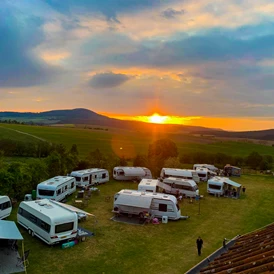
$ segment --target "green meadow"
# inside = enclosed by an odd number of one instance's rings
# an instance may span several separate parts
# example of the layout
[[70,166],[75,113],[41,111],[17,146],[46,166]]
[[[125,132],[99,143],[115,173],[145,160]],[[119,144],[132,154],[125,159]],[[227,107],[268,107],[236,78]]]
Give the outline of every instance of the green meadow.
[[138,153],[147,154],[149,144],[158,139],[163,138],[168,138],[172,140],[176,143],[180,154],[185,153],[197,152],[214,153],[221,152],[233,156],[248,156],[251,152],[256,151],[262,155],[272,155],[274,158],[274,147],[247,142],[233,141],[215,139],[211,137],[200,137],[187,134],[169,133],[161,133],[153,131],[149,132],[137,132],[110,128],[106,131],[104,130],[86,129],[83,127],[61,127],[39,126],[16,125],[8,124],[1,124],[0,129],[0,138],[8,138],[17,140],[26,140],[35,142],[39,141],[37,137],[53,143],[63,143],[66,147],[70,148],[72,144],[77,144],[80,156],[82,158],[86,157],[89,152],[98,148],[104,153],[108,154],[113,153],[121,157],[122,156],[133,158]]
[[[53,274],[96,273],[115,273],[119,274],[138,273],[174,273],[182,274],[205,258],[221,246],[224,237],[231,239],[237,235],[247,233],[273,222],[274,218],[273,204],[274,196],[274,180],[272,176],[254,175],[245,175],[240,178],[232,179],[246,186],[246,192],[239,199],[225,198],[217,198],[206,193],[206,183],[201,183],[199,189],[204,198],[200,200],[200,212],[198,200],[191,203],[186,199],[181,202],[181,214],[190,216],[188,220],[170,221],[166,224],[131,225],[112,221],[113,195],[122,188],[137,189],[137,183],[112,181],[100,186],[100,194],[93,194],[85,210],[95,215],[96,219],[91,217],[78,225],[95,232],[95,236],[87,238],[86,241],[67,249],[61,249],[60,245],[49,247],[36,237],[32,238],[25,229],[19,227],[24,237],[25,249],[30,249],[29,266],[26,271],[30,274],[42,274],[49,273]],[[198,236],[202,237],[204,244],[201,258],[197,254],[195,242]],[[17,208],[13,208],[13,214],[8,218],[15,221]],[[70,199],[69,204],[74,199],[74,195]],[[110,196],[110,200],[105,199]]]

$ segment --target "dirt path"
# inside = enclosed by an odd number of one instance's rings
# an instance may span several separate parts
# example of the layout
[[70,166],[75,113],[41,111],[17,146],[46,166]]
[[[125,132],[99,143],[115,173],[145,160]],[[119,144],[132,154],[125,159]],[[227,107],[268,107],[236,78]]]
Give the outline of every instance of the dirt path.
[[13,131],[14,131],[18,133],[30,136],[34,138],[42,141],[47,142],[45,139],[39,137],[28,133],[13,129],[1,126],[0,127],[3,128],[7,129]]

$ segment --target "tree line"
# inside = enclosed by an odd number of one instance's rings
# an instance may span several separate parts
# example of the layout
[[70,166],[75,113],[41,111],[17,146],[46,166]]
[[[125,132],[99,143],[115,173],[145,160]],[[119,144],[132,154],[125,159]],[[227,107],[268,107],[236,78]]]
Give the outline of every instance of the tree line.
[[[197,152],[179,155],[177,146],[174,142],[168,139],[161,139],[150,144],[146,155],[138,154],[134,158],[128,159],[112,154],[107,155],[102,153],[99,149],[89,152],[88,156],[84,159],[80,160],[77,145],[73,144],[69,150],[62,144],[49,144],[45,142],[40,142],[35,148],[35,152],[28,154],[37,158],[32,158],[25,163],[13,161],[9,163],[5,161],[5,156],[9,155],[5,149],[5,145],[0,148],[0,193],[7,195],[21,201],[26,193],[30,193],[32,189],[36,189],[37,184],[49,178],[59,175],[65,175],[69,174],[74,170],[78,170],[90,168],[103,168],[108,170],[112,175],[112,171],[115,166],[128,166],[126,165],[148,167],[152,172],[153,176],[157,178],[159,175],[162,167],[179,168],[183,168],[185,164],[206,163],[213,164],[219,168],[223,168],[227,164],[235,165],[241,167],[245,166],[254,169],[262,169],[266,170],[272,168],[273,160],[272,155],[261,155],[255,151],[246,157],[232,156],[221,153],[214,154]],[[26,156],[26,154],[22,148],[20,156]],[[26,148],[31,148],[30,144],[26,143]],[[11,154],[15,156],[20,154]]]

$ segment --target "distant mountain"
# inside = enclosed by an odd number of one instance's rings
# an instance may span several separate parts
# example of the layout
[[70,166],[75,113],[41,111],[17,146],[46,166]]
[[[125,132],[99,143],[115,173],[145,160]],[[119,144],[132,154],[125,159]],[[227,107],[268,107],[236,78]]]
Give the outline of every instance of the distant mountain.
[[90,110],[81,108],[69,110],[55,110],[43,112],[36,113],[26,112],[0,112],[0,120],[12,120],[23,121],[27,123],[42,124],[73,124],[94,125],[108,127],[127,129],[136,130],[151,130],[152,125],[154,129],[156,127],[160,130],[171,130],[189,132],[206,130],[207,131],[211,131],[211,129],[202,127],[191,126],[175,125],[170,125],[152,124],[141,122],[136,121],[122,120],[111,118],[96,113]]
[[9,120],[23,121],[26,123],[43,124],[47,125],[50,124],[73,124],[92,125],[104,127],[108,127],[140,131],[151,131],[156,129],[163,132],[192,133],[190,134],[209,135],[218,137],[235,138],[243,138],[265,140],[274,140],[274,129],[257,131],[235,132],[230,132],[219,129],[214,129],[195,126],[176,125],[156,124],[151,124],[142,122],[116,119],[101,115],[88,109],[78,108],[77,109],[67,110],[55,110],[37,113],[27,112],[0,112],[0,120]]

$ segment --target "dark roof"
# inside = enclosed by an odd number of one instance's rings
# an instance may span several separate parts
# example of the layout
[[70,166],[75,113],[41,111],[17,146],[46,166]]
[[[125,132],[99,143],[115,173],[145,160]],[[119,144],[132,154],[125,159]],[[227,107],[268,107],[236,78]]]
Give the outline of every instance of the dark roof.
[[237,238],[232,246],[228,248],[227,252],[223,253],[212,261],[205,267],[200,270],[200,274],[218,273],[222,274],[233,273],[241,273],[245,274],[256,273],[274,273],[274,223],[261,229],[244,235]]

